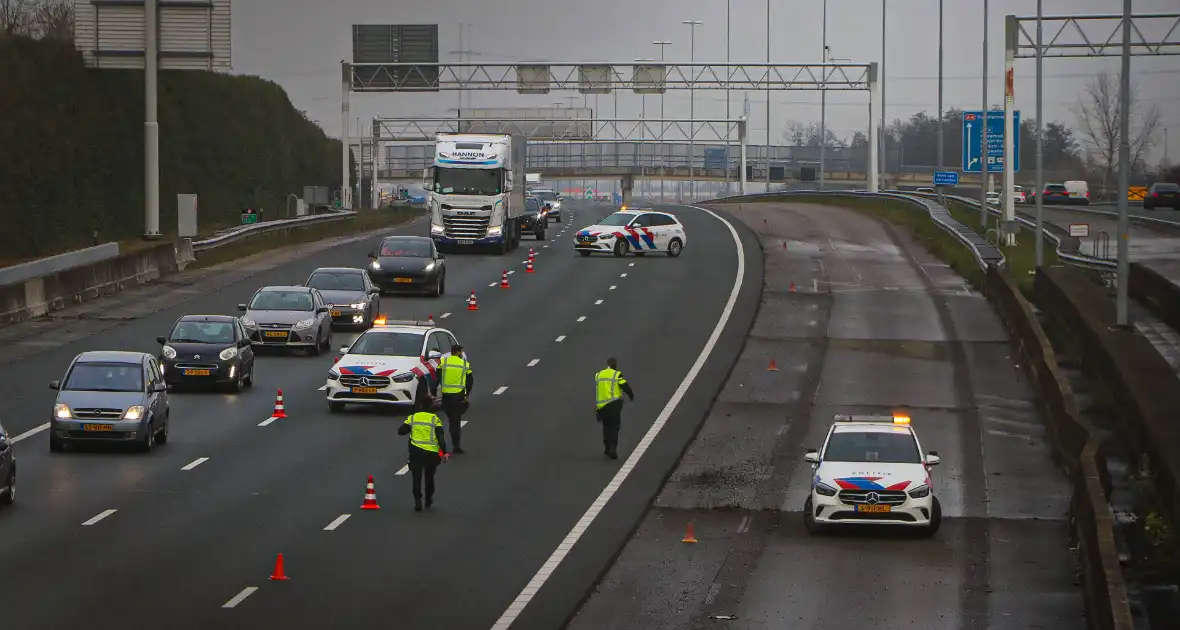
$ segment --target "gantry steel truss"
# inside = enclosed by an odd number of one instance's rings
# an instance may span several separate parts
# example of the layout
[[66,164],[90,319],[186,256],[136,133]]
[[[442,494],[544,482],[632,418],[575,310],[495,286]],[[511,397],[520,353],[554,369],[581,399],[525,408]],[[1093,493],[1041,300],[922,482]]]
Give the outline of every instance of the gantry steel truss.
[[[1083,15],[1079,16],[1041,16],[1043,34],[1041,47],[1043,58],[1098,57],[1117,57],[1122,55],[1124,15]],[[1131,45],[1132,54],[1138,56],[1180,55],[1180,13],[1133,14],[1130,19],[1132,38]],[[1017,37],[1015,44],[1017,58],[1035,58],[1037,47],[1035,34],[1036,16],[1027,17],[1007,16]]]
[[433,141],[439,133],[485,133],[522,135],[531,140],[608,143],[635,142],[700,142],[738,144],[745,141],[745,121],[718,119],[681,120],[665,119],[576,119],[474,118],[470,119],[450,118],[374,118],[375,142],[414,142]]
[[743,64],[708,63],[537,63],[345,63],[346,82],[354,92],[430,92],[452,90],[513,90],[523,94],[546,94],[554,90],[575,90],[584,94],[608,94],[615,90],[631,90],[640,94],[659,94],[669,90],[713,89],[732,90],[788,90],[867,91],[874,80],[873,63],[801,64],[747,63]]

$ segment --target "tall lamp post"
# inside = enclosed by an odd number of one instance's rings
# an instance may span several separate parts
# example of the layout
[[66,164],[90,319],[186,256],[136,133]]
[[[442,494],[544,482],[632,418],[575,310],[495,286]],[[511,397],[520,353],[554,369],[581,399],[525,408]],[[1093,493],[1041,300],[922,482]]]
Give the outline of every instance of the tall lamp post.
[[[825,184],[826,132],[826,89],[821,89],[821,120],[820,133],[819,190],[825,190]],[[827,65],[829,52],[826,40],[827,4],[827,0],[823,1],[823,11],[821,25],[822,37],[822,55],[823,63]],[[822,71],[824,75],[823,87],[826,88],[827,69],[825,67]]]
[[[665,112],[664,107],[665,101],[666,85],[661,91],[660,102],[661,134],[661,139],[665,131]],[[660,61],[662,65],[665,60],[665,54],[664,50],[665,46],[673,44],[673,41],[660,40],[651,42],[655,45],[660,47]],[[665,198],[665,190],[666,184],[665,180],[660,179],[660,197],[661,203]],[[661,159],[665,168],[667,165],[667,160],[661,148]],[[663,69],[665,82],[667,75],[666,66]],[[667,146],[661,143],[661,147]]]
[[[695,132],[695,124],[692,122],[695,117],[695,89],[690,86],[690,112],[689,143],[688,169],[690,192],[689,190],[690,198],[695,199],[695,182],[693,178],[694,171],[693,166],[695,159],[695,148],[694,144]],[[695,29],[704,23],[699,20],[685,20],[681,23],[690,27],[690,64],[695,82],[695,67],[691,67],[695,62]]]
[[[887,157],[886,132],[886,103],[885,99],[886,89],[885,72],[886,52],[887,14],[887,0],[882,0],[882,11],[881,30],[882,34],[881,45],[881,59],[878,74],[881,94],[879,134],[879,173],[882,180],[884,180],[887,169],[886,161]],[[884,190],[885,186],[880,186],[879,190]]]
[[[767,28],[766,45],[767,78],[768,78],[766,94],[767,101],[766,114],[766,145],[765,149],[766,155],[766,192],[770,192],[771,181],[770,176],[771,150],[771,90],[769,86],[769,82],[771,57],[771,0],[767,0],[766,17]],[[744,163],[741,168],[745,168]]]
[[[644,135],[647,132],[646,117],[646,94],[641,94],[641,113],[640,117]],[[635,159],[639,165],[641,178],[644,174],[644,166],[642,150],[643,143],[636,143],[636,150],[638,154]],[[646,64],[655,61],[651,58],[635,58],[634,62]],[[641,194],[644,189],[641,183]],[[650,192],[649,187],[646,192]]]
[[[937,151],[937,170],[942,170],[944,163],[944,141],[943,98],[943,63],[944,5],[944,0],[939,0],[938,56],[938,106]],[[939,187],[940,196],[941,201],[941,187]]]

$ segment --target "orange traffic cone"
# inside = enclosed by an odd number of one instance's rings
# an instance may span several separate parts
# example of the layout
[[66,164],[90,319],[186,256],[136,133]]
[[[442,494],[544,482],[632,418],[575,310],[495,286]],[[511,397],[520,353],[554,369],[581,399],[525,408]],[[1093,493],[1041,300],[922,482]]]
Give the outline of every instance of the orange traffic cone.
[[468,306],[467,310],[472,311],[480,310],[477,303],[475,290],[473,290],[470,295],[468,302]]
[[775,359],[771,357],[770,361],[769,366],[766,371],[778,371],[777,365]]
[[285,409],[283,399],[283,393],[281,389],[278,389],[272,415],[272,417],[279,419],[286,418]]
[[499,288],[506,289],[510,288],[508,280],[508,274],[507,270],[503,270],[501,282]]
[[789,286],[789,292],[796,292],[797,288],[795,283],[791,282]]
[[534,268],[533,262],[531,259],[526,262],[526,273],[530,274],[535,273]]
[[533,247],[530,247],[528,257],[531,261],[535,259],[535,251]]
[[275,581],[284,581],[289,580],[284,571],[284,564],[283,553],[278,553],[273,573],[269,579]]
[[430,314],[428,316],[428,320],[430,323],[434,323],[433,316],[434,315]]
[[380,508],[376,500],[374,482],[372,475],[369,474],[364,499],[361,509],[366,510],[379,510]]
[[697,543],[698,541],[695,537],[694,525],[693,521],[688,521],[686,528],[686,533],[683,539],[682,538],[682,543]]

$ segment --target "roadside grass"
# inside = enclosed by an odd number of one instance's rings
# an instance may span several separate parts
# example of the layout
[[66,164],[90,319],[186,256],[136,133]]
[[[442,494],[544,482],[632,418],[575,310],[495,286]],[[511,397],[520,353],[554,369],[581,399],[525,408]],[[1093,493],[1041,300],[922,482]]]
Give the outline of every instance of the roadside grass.
[[302,244],[329,238],[356,234],[395,227],[422,215],[425,209],[419,207],[386,208],[378,211],[363,210],[351,219],[311,225],[278,232],[262,234],[203,253],[186,268],[197,269],[231,261],[267,251],[297,244]]

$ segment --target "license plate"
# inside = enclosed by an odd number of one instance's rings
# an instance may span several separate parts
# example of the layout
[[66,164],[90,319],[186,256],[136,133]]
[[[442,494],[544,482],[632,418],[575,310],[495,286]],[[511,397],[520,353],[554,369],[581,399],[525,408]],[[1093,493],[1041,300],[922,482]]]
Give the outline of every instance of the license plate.
[[208,376],[211,374],[211,370],[205,369],[186,369],[182,372],[187,376]]
[[277,338],[284,338],[288,336],[288,333],[285,331],[266,331],[265,334],[266,337]]
[[401,277],[393,279],[395,283],[411,283],[413,279],[409,278],[399,278]]
[[458,245],[470,245],[474,244],[474,240],[470,239],[462,239],[458,240]]
[[352,387],[350,391],[355,394],[374,394],[378,393],[378,388],[372,387]]
[[335,318],[336,317],[340,317],[341,315],[341,311],[334,310],[330,312],[331,317]]
[[858,512],[873,513],[887,513],[891,512],[891,506],[879,504],[872,505],[868,504],[860,504],[856,507]]
[[108,424],[83,424],[83,431],[94,432],[108,432],[113,431],[113,426]]

